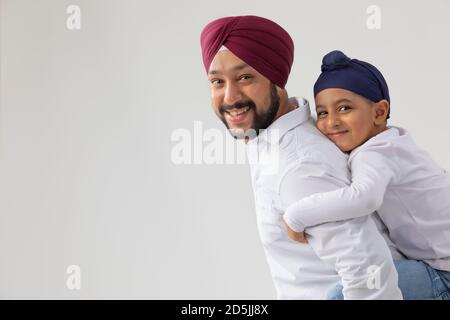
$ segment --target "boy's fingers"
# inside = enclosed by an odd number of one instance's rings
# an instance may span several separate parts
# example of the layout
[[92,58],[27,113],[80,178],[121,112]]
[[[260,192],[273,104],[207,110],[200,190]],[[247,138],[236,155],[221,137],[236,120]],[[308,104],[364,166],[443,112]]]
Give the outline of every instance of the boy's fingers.
[[304,232],[296,232],[289,227],[287,223],[285,223],[285,224],[287,231],[288,236],[293,240],[304,244],[308,243]]
[[300,240],[298,241],[305,244],[309,243],[308,242],[308,240],[306,238],[306,234],[305,236],[304,232],[302,232],[302,236]]
[[300,232],[299,234],[298,232],[298,241],[302,243],[306,243],[304,244],[308,243],[307,238],[306,240],[306,236],[304,232]]

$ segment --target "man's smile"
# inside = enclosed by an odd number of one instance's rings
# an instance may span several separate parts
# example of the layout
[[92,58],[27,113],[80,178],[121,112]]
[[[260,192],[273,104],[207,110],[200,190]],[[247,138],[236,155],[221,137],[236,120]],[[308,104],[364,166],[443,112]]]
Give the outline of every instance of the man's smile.
[[249,110],[252,109],[248,106],[243,108],[237,109],[236,108],[229,110],[225,111],[224,115],[227,121],[228,122],[235,125],[238,124],[242,123],[246,121],[250,113]]

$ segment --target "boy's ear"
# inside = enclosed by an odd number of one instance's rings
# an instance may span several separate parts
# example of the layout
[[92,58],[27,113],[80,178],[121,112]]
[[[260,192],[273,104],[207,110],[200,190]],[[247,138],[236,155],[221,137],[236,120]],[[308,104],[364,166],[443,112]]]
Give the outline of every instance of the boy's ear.
[[387,117],[389,109],[389,103],[387,100],[383,99],[373,105],[374,116],[374,120],[375,124],[380,125],[385,124]]

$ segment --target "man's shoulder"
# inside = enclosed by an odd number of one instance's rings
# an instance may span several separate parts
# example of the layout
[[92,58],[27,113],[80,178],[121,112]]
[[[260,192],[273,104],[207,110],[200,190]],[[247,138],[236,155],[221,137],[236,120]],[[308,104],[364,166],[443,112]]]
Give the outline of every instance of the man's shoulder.
[[350,172],[348,167],[347,156],[343,153],[327,138],[320,133],[314,126],[300,125],[287,133],[285,137],[287,143],[292,146],[285,148],[286,151],[281,150],[280,157],[280,169],[278,179],[277,189],[280,201],[280,207],[284,208],[295,200],[312,193],[329,191],[344,187],[350,182]]
[[287,133],[285,139],[282,139],[281,144],[285,141],[288,143],[295,141],[295,145],[291,146],[297,154],[300,160],[309,159],[321,162],[321,161],[332,162],[332,161],[346,163],[348,158],[335,144],[326,137],[316,128],[312,122],[305,122]]
[[348,156],[340,151],[338,147],[321,133],[313,124],[309,125],[305,123],[294,128],[285,134],[280,144],[280,163],[282,170],[280,170],[280,181],[284,180],[286,177],[293,178],[298,175],[303,176],[306,174],[317,175],[323,175],[336,177],[342,180],[347,180],[349,177],[348,160]]

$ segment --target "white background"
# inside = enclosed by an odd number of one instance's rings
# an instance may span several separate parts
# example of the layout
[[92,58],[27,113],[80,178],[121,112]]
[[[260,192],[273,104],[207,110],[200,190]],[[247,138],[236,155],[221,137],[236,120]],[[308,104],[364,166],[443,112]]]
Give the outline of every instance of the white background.
[[[1,0],[0,15],[0,298],[44,298],[77,299],[81,298],[210,299],[275,299],[275,293],[257,232],[249,169],[247,165],[176,165],[171,162],[172,132],[180,127],[193,131],[193,121],[203,121],[203,128],[224,128],[210,108],[208,86],[201,59],[199,36],[204,25],[221,16],[251,14],[263,16],[280,23],[291,35],[296,45],[295,59],[287,89],[290,95],[304,96],[312,102],[312,86],[319,73],[322,56],[333,49],[340,49],[351,57],[371,62],[382,71],[389,85],[392,103],[391,124],[408,128],[419,145],[428,150],[441,166],[450,169],[449,137],[450,1],[331,1],[211,1]],[[81,30],[66,29],[67,7],[72,3],[81,7]],[[381,7],[381,30],[366,29],[367,7],[373,3]],[[69,290],[66,285],[68,265],[81,266],[81,290]]]

